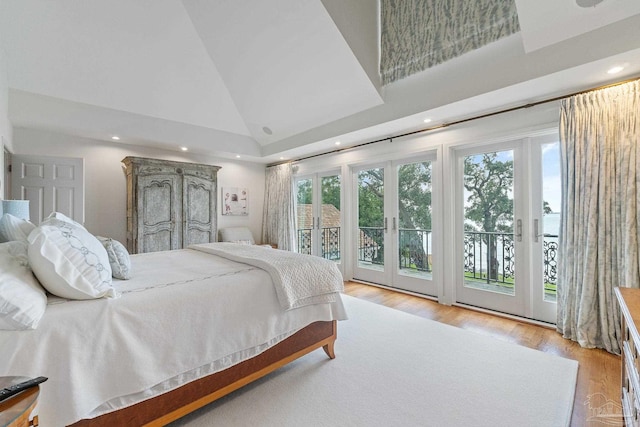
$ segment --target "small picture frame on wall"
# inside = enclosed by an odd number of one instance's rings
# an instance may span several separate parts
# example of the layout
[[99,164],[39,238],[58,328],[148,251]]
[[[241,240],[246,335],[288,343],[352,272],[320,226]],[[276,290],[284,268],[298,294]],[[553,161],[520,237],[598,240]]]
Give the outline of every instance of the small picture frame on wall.
[[222,197],[222,215],[247,216],[249,211],[248,201],[249,201],[247,188],[233,187],[222,187],[221,193]]

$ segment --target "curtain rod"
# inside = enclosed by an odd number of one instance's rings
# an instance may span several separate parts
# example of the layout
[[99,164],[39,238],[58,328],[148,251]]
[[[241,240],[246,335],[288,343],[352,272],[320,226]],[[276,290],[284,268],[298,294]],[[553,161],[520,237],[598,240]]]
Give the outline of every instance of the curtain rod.
[[299,162],[305,160],[318,157],[342,152],[381,142],[387,141],[391,142],[395,139],[444,128],[464,123],[494,116],[522,109],[526,109],[547,103],[558,101],[567,98],[628,83],[633,81],[640,80],[640,75],[635,77],[616,82],[595,87],[559,96],[538,101],[526,104],[479,115],[433,126],[413,131],[395,135],[342,148],[289,160],[268,164],[267,167],[277,166],[282,164]]

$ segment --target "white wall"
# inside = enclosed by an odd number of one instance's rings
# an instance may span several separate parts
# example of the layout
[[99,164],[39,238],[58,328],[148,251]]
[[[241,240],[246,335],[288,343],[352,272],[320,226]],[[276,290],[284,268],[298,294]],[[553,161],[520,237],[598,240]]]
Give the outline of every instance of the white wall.
[[265,173],[265,165],[246,162],[232,161],[189,153],[181,153],[70,136],[26,128],[15,128],[13,133],[15,154],[85,158],[85,225],[89,231],[95,234],[111,237],[126,243],[126,178],[121,160],[127,156],[137,156],[180,161],[186,161],[221,166],[218,176],[218,203],[220,207],[220,188],[229,186],[249,188],[249,215],[245,217],[221,215],[218,207],[218,228],[233,226],[249,226],[256,240],[260,241],[263,208]]
[[0,199],[3,199],[4,191],[4,144],[6,144],[9,150],[11,150],[12,130],[8,115],[8,91],[6,55],[0,46]]

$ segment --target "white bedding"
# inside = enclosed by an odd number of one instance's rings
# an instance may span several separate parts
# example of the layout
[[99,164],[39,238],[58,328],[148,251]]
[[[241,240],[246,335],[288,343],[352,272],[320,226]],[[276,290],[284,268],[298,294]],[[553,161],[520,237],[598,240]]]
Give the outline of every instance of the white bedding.
[[127,281],[114,280],[122,298],[84,301],[72,301],[51,297],[45,314],[35,331],[0,331],[0,375],[45,376],[50,379],[43,384],[37,409],[42,425],[54,427],[66,425],[129,405],[198,378],[225,368],[256,355],[312,322],[347,319],[340,297],[330,304],[319,304],[283,311],[269,275],[262,269],[220,258],[210,254],[187,249],[177,251],[132,255],[132,279]]
[[336,297],[336,293],[345,290],[342,275],[334,262],[320,257],[301,257],[296,253],[285,251],[276,251],[260,246],[229,243],[207,243],[193,245],[189,248],[223,257],[230,260],[244,263],[264,269],[270,274],[281,306],[286,310],[312,304],[333,302]]

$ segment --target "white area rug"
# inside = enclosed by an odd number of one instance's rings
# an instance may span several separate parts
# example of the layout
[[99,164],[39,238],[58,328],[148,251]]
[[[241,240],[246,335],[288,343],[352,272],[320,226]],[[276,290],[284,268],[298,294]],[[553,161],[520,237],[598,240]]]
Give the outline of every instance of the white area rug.
[[172,426],[202,427],[207,426],[447,426],[529,426],[536,427],[569,425],[573,403],[578,366],[577,362],[541,352],[353,298],[344,296],[350,320],[339,322],[335,359],[330,361],[322,350],[315,351],[262,379],[176,422]]

